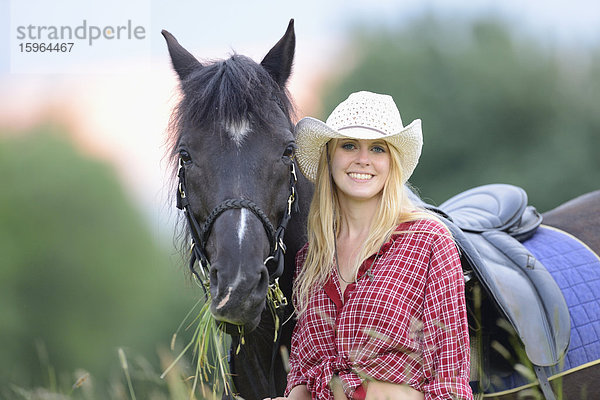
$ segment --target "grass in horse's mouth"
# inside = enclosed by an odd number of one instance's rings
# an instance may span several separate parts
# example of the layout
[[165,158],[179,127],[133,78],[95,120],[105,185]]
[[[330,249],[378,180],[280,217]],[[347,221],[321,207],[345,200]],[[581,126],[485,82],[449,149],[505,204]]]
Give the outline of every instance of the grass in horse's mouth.
[[[173,336],[170,350],[174,350],[177,335],[183,326],[193,314],[194,310],[200,309],[197,315],[187,326],[186,330],[195,326],[191,339],[181,352],[160,377],[164,378],[180,359],[191,349],[195,363],[195,374],[188,379],[193,379],[193,382],[189,399],[195,398],[196,389],[199,385],[202,391],[202,395],[206,397],[205,389],[212,386],[212,394],[214,398],[223,391],[226,394],[231,394],[233,390],[233,385],[227,359],[227,350],[228,342],[223,329],[218,328],[222,322],[216,321],[210,311],[210,296],[204,303],[202,299],[197,302],[186,316]],[[241,344],[244,344],[243,333],[243,327],[240,327]],[[238,346],[238,353],[241,348]]]
[[[186,330],[196,326],[191,339],[175,359],[163,373],[161,379],[165,377],[184,355],[191,349],[195,363],[195,374],[188,379],[193,379],[190,398],[194,400],[196,388],[200,385],[202,395],[206,398],[205,387],[212,387],[212,395],[214,399],[223,392],[228,395],[234,392],[232,377],[229,370],[228,356],[227,349],[229,342],[226,337],[224,323],[216,320],[210,311],[211,299],[209,285],[205,284],[206,298],[198,301],[187,314],[174,335],[171,342],[171,350],[174,351],[177,334],[200,306],[200,310],[194,319],[187,325]],[[269,285],[267,292],[266,301],[274,322],[274,341],[276,344],[279,333],[280,321],[277,310],[282,306],[287,305],[287,300],[279,288],[278,280],[273,284]],[[243,326],[238,326],[240,339],[236,350],[236,355],[245,343]]]

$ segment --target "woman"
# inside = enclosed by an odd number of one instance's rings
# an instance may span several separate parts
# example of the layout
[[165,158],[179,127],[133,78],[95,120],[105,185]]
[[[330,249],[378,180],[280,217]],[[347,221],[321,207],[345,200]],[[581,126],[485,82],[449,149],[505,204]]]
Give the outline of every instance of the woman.
[[309,213],[308,232],[309,243],[297,254],[297,277],[293,286],[298,322],[293,334],[286,395],[293,399],[472,399],[469,383],[469,343],[462,271],[458,254],[450,233],[436,218],[413,204],[404,185],[416,167],[422,148],[421,120],[416,120],[404,128],[396,105],[390,96],[358,91],[336,108],[325,123],[312,118],[303,118],[297,125],[297,159],[302,172],[315,183],[315,192]]

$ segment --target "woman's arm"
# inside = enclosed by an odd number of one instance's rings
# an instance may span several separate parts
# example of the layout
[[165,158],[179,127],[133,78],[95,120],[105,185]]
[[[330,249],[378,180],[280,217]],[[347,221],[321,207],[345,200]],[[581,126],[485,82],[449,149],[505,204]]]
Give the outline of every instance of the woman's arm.
[[[366,395],[365,400],[424,400],[424,394],[405,384],[397,384],[379,381],[363,381],[363,386],[366,390]],[[335,400],[347,400],[340,380],[335,378],[329,383]]]
[[369,381],[367,385],[366,396],[366,400],[424,400],[424,394],[405,384],[397,384],[379,381]]
[[297,386],[296,386],[291,390],[289,394],[288,399],[299,400],[311,400],[311,395],[309,391],[308,390],[306,385],[299,385]]
[[288,397],[278,397],[274,399],[267,398],[263,400],[286,400],[284,399],[293,400],[311,400],[311,395],[309,391],[308,390],[306,385],[299,385],[292,388],[292,389],[289,394]]

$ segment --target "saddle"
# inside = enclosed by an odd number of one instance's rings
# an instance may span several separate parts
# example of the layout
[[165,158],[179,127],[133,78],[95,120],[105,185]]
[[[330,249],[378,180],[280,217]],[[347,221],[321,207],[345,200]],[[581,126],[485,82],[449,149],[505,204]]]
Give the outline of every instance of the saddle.
[[[467,288],[478,281],[490,301],[480,303],[479,318],[470,317],[470,324],[480,325],[472,329],[488,332],[487,343],[502,341],[508,343],[506,331],[483,326],[497,324],[494,312],[508,321],[521,342],[527,357],[533,365],[546,399],[554,398],[543,367],[556,366],[566,351],[570,337],[570,317],[568,308],[561,291],[549,271],[520,243],[533,235],[543,219],[534,207],[527,205],[527,196],[524,190],[515,186],[503,184],[493,184],[473,188],[451,198],[437,207],[423,206],[438,213],[453,235],[460,251]],[[490,375],[489,371],[508,370],[501,360],[491,358],[484,353],[483,373]]]

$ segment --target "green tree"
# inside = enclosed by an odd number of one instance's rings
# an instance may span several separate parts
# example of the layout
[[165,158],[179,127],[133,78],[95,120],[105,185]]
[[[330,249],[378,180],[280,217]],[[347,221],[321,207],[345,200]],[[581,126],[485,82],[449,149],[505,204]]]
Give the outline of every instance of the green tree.
[[441,19],[426,15],[401,28],[387,29],[364,27],[355,29],[349,48],[342,53],[351,55],[337,64],[349,66],[343,74],[336,70],[324,93],[323,118],[352,91],[367,90],[392,95],[400,109],[405,125],[418,117],[423,120],[424,146],[420,163],[411,180],[425,198],[438,205],[454,194],[474,186],[489,183],[513,183],[528,190],[530,202],[543,212],[579,194],[600,188],[600,158],[596,155],[600,146],[600,51],[598,47],[575,49],[560,48],[512,34],[507,24],[499,20],[485,19],[473,22]]
[[0,398],[14,385],[29,388],[40,386],[51,389],[70,386],[76,380],[72,373],[79,368],[89,371],[101,398],[106,398],[106,382],[111,374],[121,374],[117,349],[123,346],[132,356],[144,358],[159,373],[156,352],[159,346],[168,347],[172,334],[191,305],[193,289],[184,293],[185,281],[180,269],[174,268],[166,247],[156,242],[141,214],[131,203],[116,179],[114,171],[103,163],[86,158],[77,152],[58,128],[45,126],[30,133],[0,140],[0,265],[0,316]]

